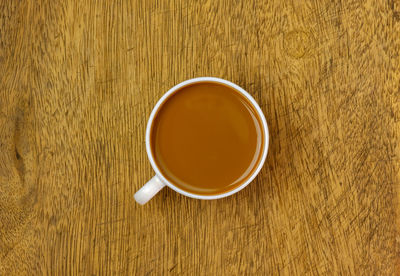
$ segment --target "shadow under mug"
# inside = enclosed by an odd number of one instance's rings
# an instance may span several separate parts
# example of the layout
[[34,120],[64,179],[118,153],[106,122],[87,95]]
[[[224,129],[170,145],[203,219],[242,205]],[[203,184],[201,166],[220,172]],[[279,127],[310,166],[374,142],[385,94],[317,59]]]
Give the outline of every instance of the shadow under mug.
[[[151,179],[141,188],[135,193],[134,197],[137,202],[142,205],[146,203],[157,194],[160,190],[166,186],[183,195],[193,198],[206,200],[217,199],[229,196],[245,188],[257,175],[263,166],[267,155],[269,143],[269,137],[268,126],[264,115],[258,104],[251,95],[242,88],[233,83],[223,79],[212,77],[200,77],[187,80],[180,83],[173,87],[165,93],[157,103],[152,111],[148,121],[146,132],[146,149],[148,157],[152,167],[155,172],[155,176]],[[261,159],[253,173],[250,177],[240,185],[235,188],[224,193],[212,195],[200,195],[188,192],[179,188],[166,178],[157,167],[151,148],[151,139],[150,135],[154,120],[157,113],[163,104],[173,93],[186,86],[192,84],[199,83],[202,82],[212,82],[225,85],[235,90],[244,96],[254,108],[262,123],[262,128],[264,131],[264,147],[261,155]]]

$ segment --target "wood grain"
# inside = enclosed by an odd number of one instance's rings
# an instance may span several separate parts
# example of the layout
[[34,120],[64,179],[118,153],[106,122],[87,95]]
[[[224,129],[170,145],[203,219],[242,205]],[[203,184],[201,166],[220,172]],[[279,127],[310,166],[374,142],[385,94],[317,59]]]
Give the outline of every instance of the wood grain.
[[[276,274],[289,275],[397,275],[400,270],[399,199],[400,169],[400,4],[396,1],[225,1],[0,1],[0,275],[162,275],[169,274],[202,275]],[[144,138],[146,122],[154,104],[170,87],[186,79],[199,76],[213,76],[227,79],[245,88],[260,104],[268,120],[271,137],[270,149],[265,167],[255,181],[236,195],[216,201],[202,201],[186,198],[166,188],[143,208],[133,201],[133,195],[153,174],[145,152]]]

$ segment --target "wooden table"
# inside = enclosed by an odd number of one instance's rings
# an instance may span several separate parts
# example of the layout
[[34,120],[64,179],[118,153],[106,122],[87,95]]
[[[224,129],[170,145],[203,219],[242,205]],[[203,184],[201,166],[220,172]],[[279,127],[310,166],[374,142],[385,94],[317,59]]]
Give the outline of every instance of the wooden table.
[[[266,274],[305,275],[329,274],[356,275],[399,275],[400,265],[399,204],[400,160],[400,4],[396,1],[217,1],[44,1],[1,1],[0,13],[0,275],[222,275]],[[166,188],[145,206],[136,205],[132,195],[154,174],[146,156],[144,138],[147,119],[156,101],[172,86],[184,80],[199,76],[215,76],[237,83],[251,93],[262,108],[269,124],[271,141],[266,165],[253,183],[234,196],[216,201],[203,201],[186,198]]]

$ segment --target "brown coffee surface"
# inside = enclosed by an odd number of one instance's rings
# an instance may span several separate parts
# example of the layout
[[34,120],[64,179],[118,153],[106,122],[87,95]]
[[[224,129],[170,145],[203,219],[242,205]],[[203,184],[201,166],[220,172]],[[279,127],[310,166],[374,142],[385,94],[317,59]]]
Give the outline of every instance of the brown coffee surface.
[[210,82],[202,82],[183,87],[168,98],[161,107],[156,115],[151,132],[151,147],[157,166],[165,177],[178,187],[193,194],[210,195],[224,193],[239,186],[250,177],[261,158],[264,140],[261,120],[248,100],[236,90],[221,84]]

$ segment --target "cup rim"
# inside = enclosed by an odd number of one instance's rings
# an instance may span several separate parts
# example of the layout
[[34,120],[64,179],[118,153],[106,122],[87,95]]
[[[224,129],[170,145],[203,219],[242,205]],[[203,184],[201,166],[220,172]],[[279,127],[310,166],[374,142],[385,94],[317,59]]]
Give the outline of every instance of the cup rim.
[[[253,97],[241,87],[231,82],[224,79],[213,77],[198,77],[196,78],[189,79],[179,83],[171,88],[158,100],[151,113],[147,123],[145,140],[146,142],[146,149],[149,160],[153,169],[162,182],[175,191],[185,196],[198,199],[209,200],[223,198],[229,196],[238,192],[244,188],[253,181],[260,171],[264,164],[267,156],[269,145],[269,132],[267,123],[264,115],[261,109]],[[260,162],[259,163],[251,176],[239,186],[234,189],[221,194],[211,195],[201,195],[188,192],[177,187],[167,179],[163,175],[157,166],[152,153],[150,139],[151,128],[157,113],[162,105],[169,97],[171,95],[181,88],[190,84],[199,83],[201,82],[213,82],[223,84],[232,88],[246,97],[255,109],[262,122],[264,133],[264,147]]]

